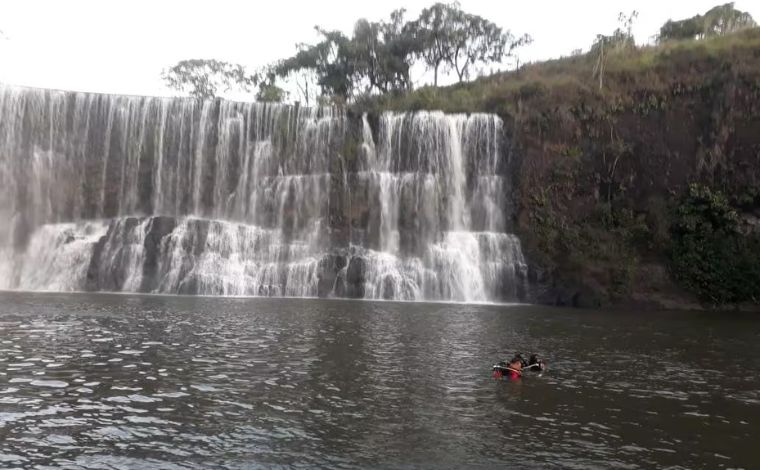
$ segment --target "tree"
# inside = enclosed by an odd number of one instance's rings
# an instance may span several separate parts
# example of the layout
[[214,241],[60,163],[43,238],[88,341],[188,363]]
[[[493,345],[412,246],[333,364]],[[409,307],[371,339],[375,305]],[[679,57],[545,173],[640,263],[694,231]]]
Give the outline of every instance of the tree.
[[276,72],[272,67],[268,67],[260,74],[265,77],[259,84],[258,91],[256,95],[256,101],[263,102],[281,103],[287,99],[288,92],[276,85]]
[[370,92],[374,89],[383,93],[402,90],[409,90],[412,86],[410,75],[410,71],[415,54],[420,50],[419,44],[415,39],[413,31],[403,20],[404,9],[394,11],[391,15],[391,21],[376,23],[362,19],[356,23],[351,41],[355,64],[355,79],[359,82],[366,81],[366,91]]
[[256,101],[263,102],[281,103],[287,99],[288,93],[282,88],[272,83],[263,83],[259,86],[259,90],[256,95]]
[[758,26],[750,14],[736,9],[733,2],[717,6],[705,13],[703,21],[703,35],[708,37],[711,36],[721,36],[745,29]]
[[470,76],[472,66],[477,63],[485,64],[498,62],[510,55],[515,48],[532,43],[532,38],[526,34],[516,39],[509,31],[504,31],[496,24],[482,17],[462,11],[459,2],[449,4],[437,3],[422,11],[417,21],[412,24],[420,45],[419,55],[434,72],[434,86],[438,85],[438,71],[442,64],[445,70],[454,69],[461,83]]
[[412,90],[410,71],[416,57],[422,49],[422,44],[416,36],[413,22],[404,22],[405,9],[399,9],[392,12],[390,16],[390,22],[381,22],[381,30],[384,47],[384,67],[392,78],[391,82],[395,90]]
[[259,74],[248,74],[242,65],[210,59],[192,59],[182,61],[163,71],[162,76],[168,87],[183,92],[187,92],[191,96],[203,99],[214,98],[220,90],[227,92],[237,89],[242,91],[249,92],[251,87],[257,85],[260,79]]
[[589,55],[597,57],[593,73],[593,77],[598,77],[600,92],[603,88],[603,83],[604,71],[608,54],[612,52],[635,48],[635,40],[632,31],[632,27],[635,20],[638,16],[638,12],[635,9],[630,15],[626,15],[621,11],[618,16],[619,27],[614,31],[612,35],[606,35],[598,34],[596,40],[592,46]]
[[671,40],[700,39],[705,37],[726,35],[744,29],[756,27],[757,24],[749,13],[735,9],[733,2],[711,8],[703,15],[699,15],[679,21],[668,20],[661,28],[658,40],[662,42]]
[[328,31],[316,26],[317,32],[322,36],[322,40],[313,45],[302,44],[298,46],[299,50],[294,56],[279,62],[274,68],[279,77],[304,77],[304,85],[300,87],[303,95],[308,96],[308,77],[313,75],[323,94],[334,97],[349,98],[356,92],[370,93],[374,91],[384,93],[411,89],[410,71],[415,55],[419,49],[413,31],[408,24],[403,21],[404,10],[397,10],[392,13],[390,22],[370,22],[364,19],[359,20],[355,25],[352,37],[348,38],[338,31]]
[[702,28],[701,15],[696,16],[685,20],[677,21],[668,20],[660,29],[658,40],[660,42],[671,40],[694,39],[702,35]]
[[352,94],[354,86],[355,62],[349,38],[338,31],[328,31],[316,26],[316,31],[324,38],[315,45],[299,44],[299,50],[295,55],[276,64],[273,69],[278,76],[283,77],[302,71],[313,71],[318,77],[317,82],[323,94],[334,96],[348,97]]
[[505,57],[510,56],[515,48],[531,43],[532,39],[528,34],[516,39],[509,31],[504,32],[496,24],[476,15],[472,15],[461,12],[454,24],[455,26],[453,45],[448,61],[457,74],[460,83],[470,76],[470,67],[479,62],[484,64],[499,62]]
[[303,100],[306,106],[310,106],[312,99],[316,98],[316,90],[318,86],[318,78],[316,74],[313,70],[300,70],[288,74],[285,78],[286,81],[291,80],[295,85],[298,90],[300,96]]
[[379,23],[371,23],[365,19],[360,19],[355,25],[353,35],[351,42],[356,68],[355,72],[357,81],[365,77],[368,82],[367,86],[369,91],[375,86],[383,92],[387,92],[387,84],[388,80],[382,63],[385,59],[384,46],[380,32],[381,26]]
[[419,42],[423,45],[418,55],[425,60],[426,65],[434,70],[434,86],[438,85],[438,72],[441,65],[450,63],[449,59],[452,55],[453,44],[454,40],[453,34],[455,18],[460,10],[459,3],[448,4],[437,3],[430,7],[423,9],[417,21],[412,25]]
[[591,51],[592,55],[597,55],[602,47],[605,49],[605,52],[625,50],[635,48],[635,39],[632,32],[633,23],[638,16],[638,12],[634,10],[628,15],[620,11],[618,17],[618,28],[610,35],[605,35],[601,34],[597,35],[597,39],[591,47]]
[[316,95],[314,88],[318,88],[322,96],[329,101],[340,102],[354,98],[357,94],[394,93],[412,90],[411,70],[416,60],[423,58],[430,69],[434,70],[434,85],[438,84],[438,69],[455,70],[460,82],[470,77],[476,65],[498,62],[512,55],[513,50],[532,41],[528,34],[517,38],[494,23],[479,16],[463,12],[457,3],[447,4],[437,3],[423,11],[415,21],[404,21],[405,9],[392,11],[389,20],[374,22],[363,19],[358,20],[350,37],[337,30],[329,30],[315,26],[319,39],[315,44],[298,44],[295,55],[279,61],[265,69],[249,75],[242,66],[213,60],[198,60],[182,61],[162,74],[169,87],[203,98],[212,97],[222,88],[226,91],[237,88],[247,91],[253,86],[259,85],[257,100],[278,101],[285,99],[287,93],[275,83],[277,78],[294,81],[307,106]]

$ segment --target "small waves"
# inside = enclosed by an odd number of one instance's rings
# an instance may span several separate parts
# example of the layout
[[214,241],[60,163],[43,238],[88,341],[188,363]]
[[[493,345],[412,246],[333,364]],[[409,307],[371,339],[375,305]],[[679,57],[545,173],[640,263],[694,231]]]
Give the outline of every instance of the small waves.
[[[0,294],[0,466],[101,468],[109,466],[152,468],[281,466],[350,467],[386,466],[621,468],[681,466],[751,467],[754,422],[760,415],[757,376],[740,372],[760,367],[756,330],[741,324],[726,342],[708,332],[654,336],[640,318],[587,315],[539,308],[407,303],[204,298],[159,296],[56,295]],[[516,350],[541,352],[549,361],[549,371],[514,382],[492,380],[489,365]],[[743,369],[716,366],[721,356],[743,352]],[[662,319],[662,331],[682,329],[684,320]]]

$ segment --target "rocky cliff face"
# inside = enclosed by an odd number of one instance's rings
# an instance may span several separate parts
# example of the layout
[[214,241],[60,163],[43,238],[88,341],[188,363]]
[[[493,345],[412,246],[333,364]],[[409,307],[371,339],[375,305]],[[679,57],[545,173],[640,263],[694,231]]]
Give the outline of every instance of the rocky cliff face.
[[699,307],[695,293],[684,290],[673,279],[669,261],[674,215],[691,183],[701,184],[725,195],[749,228],[760,208],[760,58],[756,50],[729,49],[714,57],[678,50],[652,68],[613,71],[607,79],[610,89],[602,92],[584,87],[527,87],[515,100],[515,134],[520,151],[518,232],[523,237],[530,260],[535,261],[534,277],[542,278],[549,287],[541,297],[545,302],[585,306],[617,304],[662,307]]

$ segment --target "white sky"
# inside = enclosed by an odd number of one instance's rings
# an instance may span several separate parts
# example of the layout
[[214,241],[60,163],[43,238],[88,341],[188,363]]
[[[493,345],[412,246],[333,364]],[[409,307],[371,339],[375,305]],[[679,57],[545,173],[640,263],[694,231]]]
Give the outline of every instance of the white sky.
[[[169,95],[177,93],[166,89],[160,78],[161,70],[185,58],[214,58],[256,67],[292,55],[298,42],[313,42],[316,38],[313,25],[350,32],[356,19],[363,17],[372,20],[386,19],[393,9],[404,6],[409,19],[435,0],[361,1],[313,0],[247,1],[223,0],[191,1],[127,0],[0,0],[0,13],[0,81],[20,85],[125,94]],[[588,49],[597,33],[609,33],[617,27],[618,12],[640,11],[633,29],[638,43],[647,43],[667,19],[682,19],[703,12],[726,0],[643,0],[629,1],[555,0],[551,1],[461,0],[462,9],[484,16],[516,34],[531,33],[535,42],[519,52],[521,61],[534,61],[568,55],[576,48]],[[760,21],[760,0],[739,0],[735,6],[750,13]],[[418,85],[432,81],[431,74],[415,77]]]

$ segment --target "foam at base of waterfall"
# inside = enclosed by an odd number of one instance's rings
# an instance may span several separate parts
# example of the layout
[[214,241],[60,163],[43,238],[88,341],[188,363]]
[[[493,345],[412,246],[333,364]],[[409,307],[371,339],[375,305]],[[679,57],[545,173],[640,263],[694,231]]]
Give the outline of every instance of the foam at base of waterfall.
[[[325,262],[333,256],[342,257],[346,262],[355,257],[364,259],[362,297],[370,299],[462,301],[467,302],[486,302],[501,298],[509,299],[520,298],[526,283],[526,267],[517,237],[505,233],[454,231],[444,233],[441,240],[429,246],[424,257],[403,257],[387,252],[354,247],[342,254],[331,254],[315,245],[318,239],[283,242],[282,234],[276,230],[218,220],[187,218],[173,221],[170,229],[154,242],[148,241],[158,218],[125,218],[76,224],[72,223],[42,225],[34,232],[26,251],[21,254],[0,258],[0,287],[8,289],[69,291],[96,289],[135,292],[241,296],[276,296],[299,297],[338,296],[347,289],[347,267],[341,268],[325,290],[320,291],[320,280],[330,268]],[[150,268],[149,257],[155,258],[155,268]],[[118,285],[102,284],[119,278]],[[154,284],[146,281],[145,276],[154,276]]]
[[[198,294],[207,295],[270,296],[315,297],[317,293],[317,269],[321,256],[312,245],[316,240],[284,242],[283,234],[277,230],[216,220],[205,221],[191,218],[183,220],[162,242],[159,269],[161,280],[158,292],[182,292],[191,283],[195,283]],[[200,221],[209,225],[203,246],[198,246],[197,225]]]
[[366,262],[366,270],[364,274],[364,298],[373,299],[419,300],[424,298],[425,270],[421,260],[417,258],[403,259],[391,253],[371,250],[361,251]]
[[4,279],[3,288],[29,290],[73,291],[81,290],[85,282],[95,245],[106,232],[108,225],[101,221],[82,223],[67,223],[43,225],[34,232],[24,253],[10,258],[11,263],[0,263],[6,266],[0,268],[0,280]]
[[[106,289],[127,292],[188,293],[208,295],[317,297],[320,261],[326,254],[318,252],[305,241],[281,242],[284,238],[278,231],[224,221],[192,218],[180,220],[170,233],[163,235],[151,254],[147,239],[155,218],[142,219],[125,218],[109,221],[41,225],[33,234],[25,252],[17,254],[6,248],[0,255],[0,289],[78,291],[93,288],[88,283],[88,269],[96,283],[119,282]],[[156,256],[156,285],[145,284],[147,256]],[[204,237],[198,236],[198,230],[204,230]],[[96,250],[99,241],[103,245]]]
[[365,259],[367,266],[364,277],[364,297],[374,299],[419,300],[447,300],[467,302],[485,302],[497,298],[506,286],[513,286],[508,298],[519,298],[520,290],[527,287],[527,269],[518,238],[510,233],[452,231],[444,234],[443,240],[429,246],[425,257],[401,257],[388,252],[357,249]]
[[472,232],[447,232],[443,241],[430,246],[428,250],[430,262],[438,280],[432,287],[437,298],[448,298],[465,301],[484,301],[488,299],[485,282],[480,269],[481,262],[480,245],[477,237]]

